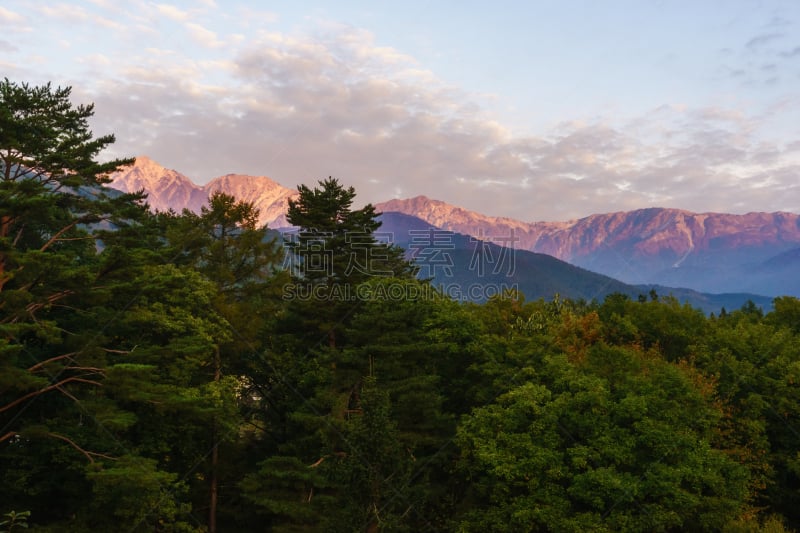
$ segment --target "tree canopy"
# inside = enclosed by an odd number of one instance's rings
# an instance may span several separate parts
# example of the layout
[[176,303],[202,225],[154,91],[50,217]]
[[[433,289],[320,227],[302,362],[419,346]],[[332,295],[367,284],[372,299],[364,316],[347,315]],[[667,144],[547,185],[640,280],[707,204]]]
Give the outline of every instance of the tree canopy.
[[630,531],[786,531],[800,527],[800,462],[797,421],[800,416],[800,303],[793,297],[778,297],[767,312],[752,306],[710,317],[669,297],[611,295],[603,301],[531,300],[512,290],[478,305],[450,300],[430,286],[384,234],[373,206],[354,209],[355,191],[330,178],[300,188],[287,216],[299,229],[285,240],[258,225],[254,205],[223,194],[213,195],[200,213],[149,213],[141,197],[106,190],[105,174],[130,160],[95,161],[114,136],[93,137],[86,124],[94,107],[72,105],[68,89],[5,82],[0,85],[0,510],[4,528],[28,526],[43,531]]

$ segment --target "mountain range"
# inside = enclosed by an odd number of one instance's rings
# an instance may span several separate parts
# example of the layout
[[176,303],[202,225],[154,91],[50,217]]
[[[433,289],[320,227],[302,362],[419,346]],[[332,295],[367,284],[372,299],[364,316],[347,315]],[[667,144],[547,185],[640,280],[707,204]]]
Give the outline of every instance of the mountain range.
[[209,196],[215,192],[221,191],[254,204],[260,213],[259,222],[272,228],[277,228],[290,226],[285,218],[289,198],[297,195],[297,191],[282,186],[268,177],[230,174],[215,178],[205,185],[198,186],[186,176],[175,170],[165,168],[146,156],[138,156],[133,165],[112,175],[109,186],[124,192],[133,192],[143,190],[148,193],[148,202],[152,210],[165,211],[172,209],[180,213],[184,208],[199,214],[202,206],[206,205]]
[[633,284],[660,284],[709,292],[751,292],[769,295],[800,295],[800,215],[785,212],[744,214],[698,213],[675,209],[655,208],[595,215],[563,222],[523,222],[511,219],[485,216],[424,197],[389,201],[376,206],[379,210],[404,213],[419,217],[435,226],[478,237],[502,242],[515,241],[514,247],[554,256],[575,265]]
[[381,231],[388,230],[398,237],[394,243],[406,249],[409,257],[415,259],[420,267],[422,277],[428,277],[449,296],[460,300],[482,301],[506,289],[516,289],[530,299],[552,299],[554,295],[575,300],[600,301],[612,293],[623,293],[634,299],[648,297],[652,291],[662,296],[672,296],[708,313],[718,313],[722,308],[737,309],[749,301],[764,309],[772,307],[771,298],[748,293],[707,294],[689,289],[669,287],[653,284],[632,285],[567,263],[549,255],[518,249],[503,248],[497,244],[454,232],[446,236],[438,235],[438,253],[434,258],[438,265],[426,265],[426,239],[419,239],[419,235],[443,231],[416,217],[397,212],[384,212],[379,216],[382,223]]
[[[582,268],[632,285],[659,285],[685,288],[708,293],[754,293],[769,296],[800,294],[800,215],[786,212],[736,214],[716,213],[695,213],[677,209],[657,208],[593,215],[579,219],[557,222],[526,222],[508,218],[487,216],[423,196],[408,199],[394,199],[374,205],[378,212],[400,213],[419,219],[429,226],[458,233],[498,245],[548,255]],[[139,156],[134,165],[113,175],[110,186],[124,191],[145,190],[152,209],[188,209],[198,212],[212,192],[222,191],[253,203],[260,212],[260,222],[274,229],[288,226],[285,216],[288,202],[297,192],[266,177],[231,174],[217,178],[200,187],[183,174],[163,167],[147,157]],[[382,231],[405,231],[385,222]],[[397,242],[408,240],[406,235],[394,235]]]

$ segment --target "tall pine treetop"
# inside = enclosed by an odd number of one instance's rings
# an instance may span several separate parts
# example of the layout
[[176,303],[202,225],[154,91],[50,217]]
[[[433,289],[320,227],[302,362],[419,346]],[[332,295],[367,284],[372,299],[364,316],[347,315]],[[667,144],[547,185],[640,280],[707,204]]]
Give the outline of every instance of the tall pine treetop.
[[298,186],[299,200],[289,200],[287,219],[290,223],[307,231],[328,232],[357,231],[372,233],[380,227],[381,223],[376,220],[377,214],[374,207],[370,204],[358,210],[351,209],[354,198],[356,194],[353,186],[346,188],[339,183],[337,179],[331,177],[319,181],[319,187],[311,189],[305,185]]
[[[137,215],[131,211],[143,194],[106,196],[101,185],[108,181],[108,174],[123,165],[132,163],[134,159],[117,159],[104,163],[96,161],[99,152],[115,141],[113,134],[94,138],[87,121],[94,113],[93,104],[73,106],[70,100],[71,88],[52,87],[50,83],[38,87],[13,82],[6,78],[0,82],[0,291],[14,276],[19,280],[18,286],[30,288],[38,277],[23,282],[19,276],[26,261],[23,254],[30,251],[46,252],[56,246],[63,247],[84,245],[81,254],[95,253],[93,244],[88,243],[87,227],[97,222],[116,218],[117,222]],[[31,276],[32,266],[43,263],[39,259],[25,270]]]
[[22,177],[33,178],[53,183],[56,187],[63,185],[74,187],[108,182],[107,175],[121,166],[132,163],[134,159],[118,159],[104,163],[96,162],[96,156],[107,146],[115,141],[114,135],[106,135],[94,138],[87,120],[94,115],[94,104],[74,106],[70,101],[71,87],[54,87],[49,83],[37,87],[24,83],[18,84],[5,78],[0,84],[0,169],[3,181],[14,181]]

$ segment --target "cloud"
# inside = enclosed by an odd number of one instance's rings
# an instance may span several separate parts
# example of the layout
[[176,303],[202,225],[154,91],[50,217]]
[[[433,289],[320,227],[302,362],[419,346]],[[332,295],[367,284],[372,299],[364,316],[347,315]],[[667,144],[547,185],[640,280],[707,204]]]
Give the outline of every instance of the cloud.
[[769,33],[758,35],[750,39],[745,45],[746,48],[751,49],[757,49],[762,47],[767,44],[780,39],[784,37],[784,34],[780,33]]
[[37,6],[35,9],[44,17],[56,20],[62,24],[66,22],[74,24],[91,23],[110,29],[117,30],[123,29],[123,25],[116,21],[75,5],[60,3],[60,4]]
[[99,53],[95,53],[83,57],[77,58],[77,62],[82,63],[88,65],[97,69],[105,69],[112,64],[112,60],[108,56]]
[[186,22],[185,26],[193,40],[202,46],[210,48],[215,48],[223,46],[226,43],[218,38],[216,33],[196,23]]
[[189,13],[173,5],[167,4],[155,4],[155,9],[159,15],[170,19],[175,21],[182,22],[189,20]]
[[786,58],[791,58],[795,57],[800,56],[800,46],[798,46],[791,49],[792,50],[787,50],[780,52],[779,56]]
[[18,52],[19,48],[13,44],[9,42],[2,40],[0,40],[0,52],[11,53]]
[[[116,131],[119,155],[145,154],[200,181],[231,172],[268,175],[290,187],[332,175],[356,187],[362,200],[376,202],[398,194],[406,196],[424,194],[489,214],[513,216],[525,220],[562,220],[594,213],[654,206],[679,207],[699,211],[769,210],[778,207],[800,209],[796,185],[797,153],[777,143],[764,143],[756,137],[761,122],[740,109],[721,106],[694,109],[678,104],[663,106],[646,116],[615,125],[601,121],[563,123],[549,133],[521,138],[493,120],[464,94],[425,72],[426,84],[419,84],[415,59],[392,49],[376,46],[370,33],[344,28],[323,37],[311,38],[274,33],[251,42],[234,56],[213,66],[173,57],[171,53],[153,54],[153,63],[126,67],[90,95],[97,105],[99,132]],[[207,71],[231,73],[233,80],[220,84],[202,80]]]
[[23,17],[17,13],[5,8],[0,5],[0,22],[7,24],[15,24],[23,22]]

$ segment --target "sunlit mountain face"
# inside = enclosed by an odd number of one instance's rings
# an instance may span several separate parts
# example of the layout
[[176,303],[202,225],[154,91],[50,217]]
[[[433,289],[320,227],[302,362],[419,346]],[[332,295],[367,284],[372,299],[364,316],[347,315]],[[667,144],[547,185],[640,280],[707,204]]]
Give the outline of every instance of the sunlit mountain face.
[[[409,199],[395,199],[376,204],[377,211],[403,213],[441,230],[451,231],[499,246],[545,254],[590,271],[613,278],[627,284],[657,284],[711,293],[752,293],[771,296],[800,294],[800,282],[796,276],[800,246],[800,215],[789,213],[750,213],[742,215],[719,213],[693,213],[686,210],[654,208],[595,215],[567,221],[526,222],[508,218],[486,216],[445,202],[420,196]],[[260,222],[272,228],[289,227],[285,217],[288,202],[297,192],[267,177],[226,174],[200,187],[178,171],[166,169],[147,157],[139,157],[134,165],[115,174],[110,186],[125,191],[146,190],[151,208],[198,211],[212,192],[221,191],[253,203],[260,212]],[[396,241],[408,240],[408,235],[396,235]]]

